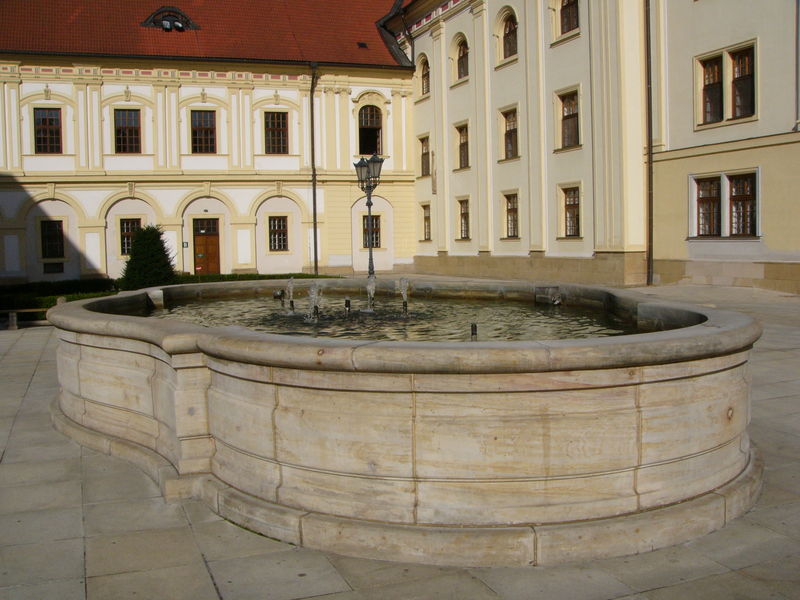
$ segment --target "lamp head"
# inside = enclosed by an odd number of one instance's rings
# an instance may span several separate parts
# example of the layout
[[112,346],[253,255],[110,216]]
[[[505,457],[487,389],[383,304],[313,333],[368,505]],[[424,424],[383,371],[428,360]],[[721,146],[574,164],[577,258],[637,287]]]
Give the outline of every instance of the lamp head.
[[376,154],[372,154],[374,155],[368,160],[369,168],[369,175],[371,179],[375,180],[376,184],[380,176],[382,166],[384,159],[380,157]]
[[354,163],[354,167],[360,184],[366,183],[369,176],[369,164],[363,156],[357,163]]

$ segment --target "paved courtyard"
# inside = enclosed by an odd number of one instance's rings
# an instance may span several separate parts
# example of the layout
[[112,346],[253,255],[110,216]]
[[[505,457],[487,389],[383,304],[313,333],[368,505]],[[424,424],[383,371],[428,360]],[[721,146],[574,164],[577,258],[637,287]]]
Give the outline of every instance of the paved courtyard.
[[800,599],[800,297],[761,290],[703,286],[674,286],[639,290],[655,296],[737,310],[753,315],[765,326],[753,356],[753,393],[751,437],[764,456],[766,485],[755,509],[721,530],[696,541],[642,555],[556,567],[459,569],[355,559],[302,549],[254,534],[220,519],[197,501],[166,504],[154,482],[129,463],[83,448],[56,432],[50,424],[49,406],[57,392],[54,330],[47,326],[0,333],[0,600],[45,599],[104,599],[225,600],[323,598],[327,600],[486,599],[633,600]]

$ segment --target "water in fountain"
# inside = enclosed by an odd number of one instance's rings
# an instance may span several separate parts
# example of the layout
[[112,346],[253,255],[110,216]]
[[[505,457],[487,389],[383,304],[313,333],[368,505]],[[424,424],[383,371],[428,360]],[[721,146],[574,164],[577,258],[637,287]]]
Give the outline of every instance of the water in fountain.
[[294,310],[294,305],[293,294],[294,284],[293,277],[290,277],[286,285],[286,296],[289,303],[289,308],[291,314]]
[[409,281],[405,278],[401,278],[399,281],[399,287],[402,299],[403,313],[404,317],[408,315],[408,293]]
[[319,309],[322,291],[318,283],[315,282],[309,287],[308,294],[311,312],[308,316],[312,321],[317,322],[319,319]]

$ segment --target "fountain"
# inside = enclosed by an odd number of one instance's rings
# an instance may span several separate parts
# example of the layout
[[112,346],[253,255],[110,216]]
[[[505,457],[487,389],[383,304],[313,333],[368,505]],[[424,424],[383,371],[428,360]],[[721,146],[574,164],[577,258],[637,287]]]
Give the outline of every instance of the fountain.
[[411,278],[406,290],[416,308],[418,297],[477,298],[491,303],[500,297],[531,303],[593,306],[637,323],[642,333],[603,338],[513,341],[414,342],[292,336],[258,332],[236,326],[214,327],[139,317],[161,296],[167,304],[196,298],[267,296],[284,287],[290,300],[293,287],[351,297],[371,287],[370,297],[396,296],[400,282],[341,279],[288,282],[265,281],[180,285],[64,304],[47,313],[58,332],[59,399],[53,410],[55,426],[85,445],[136,461],[160,483],[167,499],[198,497],[223,517],[264,534],[304,546],[353,556],[452,565],[545,565],[641,552],[683,542],[719,528],[751,507],[760,489],[762,467],[745,431],[749,417],[749,350],[761,331],[750,317],[713,309],[658,302],[630,292],[587,286],[537,283],[445,282]]

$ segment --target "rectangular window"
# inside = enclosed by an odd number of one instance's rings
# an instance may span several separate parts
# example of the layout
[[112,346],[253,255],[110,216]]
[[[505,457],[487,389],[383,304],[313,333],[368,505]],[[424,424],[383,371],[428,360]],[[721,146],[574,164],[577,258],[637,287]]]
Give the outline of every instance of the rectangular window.
[[564,199],[565,229],[565,237],[580,237],[580,197],[579,188],[575,187],[563,189]]
[[469,206],[469,200],[460,200],[459,203],[460,229],[460,239],[464,240],[468,240],[470,237]]
[[504,145],[505,157],[506,159],[518,157],[518,139],[517,110],[510,110],[502,114],[505,122]]
[[518,223],[519,225],[518,212],[518,194],[505,194],[506,214],[506,238],[518,238],[519,234]]
[[369,215],[364,215],[362,220],[363,234],[363,247],[366,248],[372,247],[373,248],[381,248],[380,229],[380,215],[372,215],[372,232],[371,243],[370,245],[369,219]]
[[560,21],[560,33],[563,35],[578,28],[579,26],[578,0],[561,0]]
[[561,106],[561,148],[567,148],[575,147],[579,145],[579,115],[578,96],[577,92],[573,92],[559,96]]
[[288,216],[271,216],[268,218],[269,240],[269,251],[289,251],[288,240]]
[[430,163],[430,152],[429,137],[420,138],[420,158],[421,176],[428,176],[431,174]]
[[703,77],[703,123],[712,123],[722,121],[723,117],[722,78],[722,57],[718,56],[701,62]]
[[141,153],[140,109],[114,109],[114,115],[115,137],[115,152],[119,154],[126,153],[131,153],[136,154]]
[[754,70],[754,48],[750,48],[731,53],[732,69],[732,97],[733,101],[732,108],[732,117],[737,119],[754,115],[755,101]]
[[193,154],[216,154],[216,115],[215,111],[201,110],[191,110],[191,150]]
[[721,222],[720,218],[721,212],[720,177],[713,177],[696,180],[697,192],[697,236],[721,236]]
[[469,167],[469,146],[468,127],[464,125],[456,128],[458,136],[458,168],[465,168]]
[[141,219],[137,218],[131,219],[120,219],[120,254],[123,256],[129,256],[131,251],[133,238],[136,232],[141,229]]
[[422,209],[423,211],[423,240],[427,241],[431,241],[431,212],[430,205],[423,205]]
[[729,178],[730,194],[730,208],[731,236],[756,236],[756,221],[755,174],[734,175]]
[[61,259],[65,258],[64,244],[63,221],[59,220],[43,220],[40,222],[41,254],[41,259]]
[[61,108],[34,108],[34,142],[36,154],[58,154],[62,153],[61,131]]
[[265,112],[265,154],[289,154],[288,124],[288,112]]

